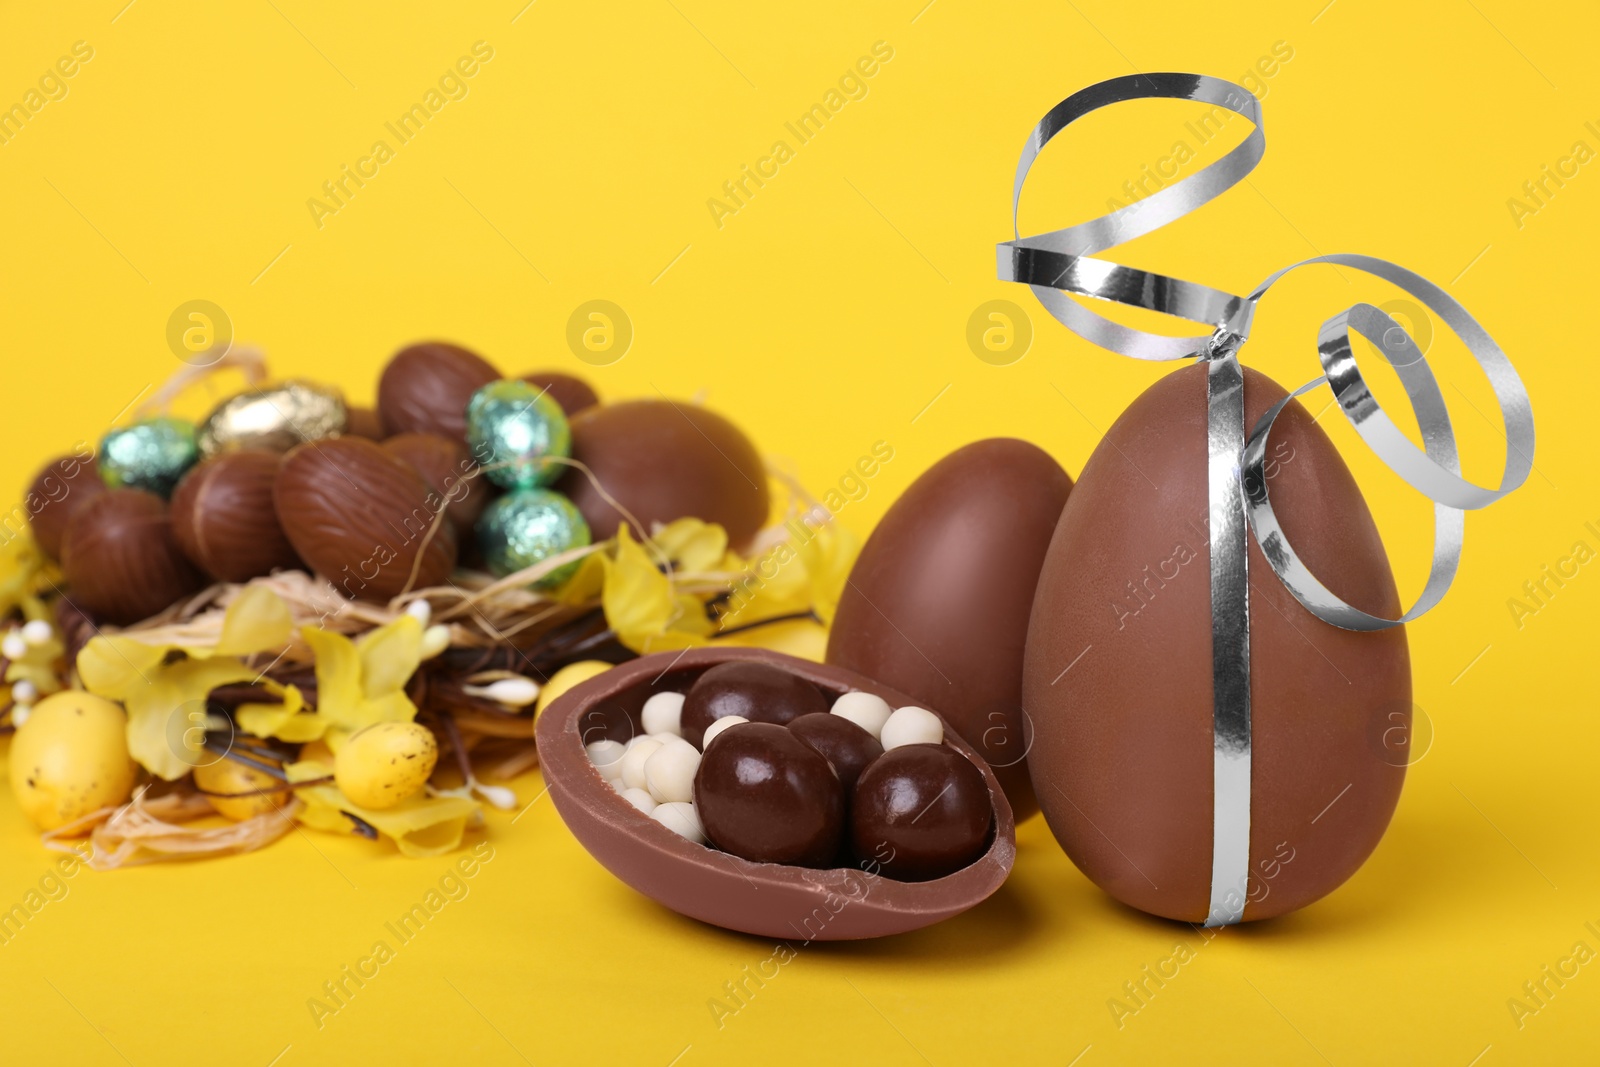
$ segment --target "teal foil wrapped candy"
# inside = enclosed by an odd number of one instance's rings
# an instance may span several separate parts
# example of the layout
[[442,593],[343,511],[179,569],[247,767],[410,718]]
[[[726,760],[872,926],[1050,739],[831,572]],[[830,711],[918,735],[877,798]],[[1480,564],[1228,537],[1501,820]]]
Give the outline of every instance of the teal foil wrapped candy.
[[[477,522],[476,531],[480,547],[491,571],[501,577],[531,566],[567,550],[591,544],[590,530],[582,515],[566,497],[545,488],[516,489],[491,504]],[[578,560],[556,569],[534,584],[544,588],[557,587],[577,570]]]
[[129,487],[146,490],[167,498],[184,473],[198,461],[200,455],[196,427],[188,421],[166,416],[160,416],[109,432],[101,441],[98,466],[102,481],[111,488]]
[[467,440],[473,456],[493,483],[512,490],[548,485],[562,473],[562,464],[549,462],[549,457],[566,458],[571,453],[571,434],[563,409],[544,391],[520,380],[502,380],[489,383],[474,393],[467,407]]

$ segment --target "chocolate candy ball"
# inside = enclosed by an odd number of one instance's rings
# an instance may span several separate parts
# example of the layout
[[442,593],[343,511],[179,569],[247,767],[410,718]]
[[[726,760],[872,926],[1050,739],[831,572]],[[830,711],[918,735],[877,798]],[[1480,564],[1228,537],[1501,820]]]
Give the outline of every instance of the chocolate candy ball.
[[751,861],[811,867],[831,866],[840,848],[844,823],[844,791],[828,760],[788,730],[775,724],[751,722],[728,728],[702,758],[693,786],[696,809],[708,838],[718,848]]
[[25,504],[35,538],[42,551],[52,559],[59,559],[68,523],[74,511],[92,497],[105,492],[107,488],[99,475],[92,455],[68,455],[52,461],[38,473],[26,494]]
[[406,433],[384,439],[381,446],[384,450],[411,464],[445,504],[446,512],[461,534],[469,532],[489,502],[491,495],[490,487],[477,475],[476,466],[465,447],[457,441],[435,434]]
[[581,411],[599,404],[599,399],[593,388],[583,379],[557,371],[533,371],[520,376],[521,380],[543,391],[558,404],[569,418]]
[[191,561],[217,581],[241,583],[279,568],[298,568],[303,566],[279,523],[274,500],[274,485],[280,457],[271,451],[253,449],[223,454],[204,461],[190,471],[179,484],[172,498],[171,511],[174,533],[181,548]]
[[983,774],[958,751],[946,745],[915,744],[893,749],[869,765],[859,778],[852,798],[851,845],[858,861],[866,868],[875,863],[882,874],[901,881],[924,881],[942,877],[968,865],[984,853],[993,821],[993,809]]
[[795,719],[788,724],[788,729],[829,761],[849,797],[862,771],[884,753],[883,746],[866,730],[842,716],[829,713],[810,713]]
[[715,719],[738,714],[753,723],[768,723],[783,726],[803,715],[830,710],[828,702],[815,685],[772,664],[746,661],[720,664],[707,670],[688,691],[680,718],[681,735],[698,748],[702,747],[705,730]]
[[167,504],[153,492],[119,487],[90,498],[71,515],[62,549],[62,570],[68,584],[67,598],[97,621],[124,626],[150,617],[205,586],[205,579],[182,552],[173,532]]
[[475,353],[456,345],[442,342],[427,342],[410,346],[397,353],[384,368],[378,383],[378,413],[387,435],[411,432],[435,433],[465,443],[466,409],[471,396],[478,388],[501,377],[495,368]]

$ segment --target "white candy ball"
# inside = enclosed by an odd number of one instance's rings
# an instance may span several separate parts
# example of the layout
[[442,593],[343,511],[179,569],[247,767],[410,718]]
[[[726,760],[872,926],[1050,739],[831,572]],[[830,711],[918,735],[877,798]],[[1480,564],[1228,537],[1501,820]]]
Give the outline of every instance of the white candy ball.
[[686,741],[676,739],[662,745],[647,761],[645,767],[646,789],[656,802],[688,802],[692,800],[694,780],[701,758],[700,752]]
[[26,644],[32,647],[42,646],[50,641],[53,636],[53,628],[48,621],[40,619],[28,621],[21,629],[21,634]]
[[702,743],[702,751],[708,746],[714,738],[731,726],[749,721],[745,716],[731,715],[715,720],[704,732]]
[[662,692],[653,695],[644,703],[641,714],[643,728],[647,734],[669,734],[681,737],[680,717],[685,698],[684,693]]
[[620,795],[642,813],[649,815],[657,808],[657,801],[647,792],[640,789],[630,788],[624,790]]
[[661,743],[653,738],[645,737],[629,745],[621,761],[621,779],[630,788],[648,789],[644,771],[645,765],[649,758],[661,747]]
[[650,813],[651,817],[669,829],[695,843],[704,843],[706,839],[700,820],[692,803],[680,802],[667,802],[659,805]]
[[885,751],[906,745],[924,743],[943,743],[943,728],[941,720],[932,712],[916,706],[907,706],[895,710],[882,726],[880,741]]
[[880,738],[885,724],[891,716],[891,709],[888,703],[876,695],[864,692],[849,692],[836,699],[831,709],[831,713],[842,717],[860,726],[876,738]]
[[586,752],[590,761],[599,771],[603,777],[609,780],[616,779],[621,775],[621,765],[625,752],[624,746],[616,741],[602,740],[586,745]]
[[0,654],[6,658],[14,661],[22,659],[27,653],[29,647],[19,632],[13,631],[0,641]]
[[628,788],[621,778],[616,778],[608,779],[607,783],[614,791],[620,795],[628,791]]

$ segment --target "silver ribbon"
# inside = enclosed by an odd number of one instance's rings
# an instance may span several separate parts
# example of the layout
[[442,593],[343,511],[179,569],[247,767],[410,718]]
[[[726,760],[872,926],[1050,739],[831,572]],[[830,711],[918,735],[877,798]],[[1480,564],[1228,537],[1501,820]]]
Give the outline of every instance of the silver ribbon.
[[[1246,523],[1276,576],[1305,608],[1324,622],[1355,631],[1375,631],[1412,621],[1437,604],[1453,580],[1461,556],[1465,512],[1489,505],[1524,483],[1532,467],[1536,436],[1527,390],[1503,351],[1455,299],[1428,280],[1388,261],[1352,254],[1321,255],[1275,272],[1246,296],[1098,259],[1096,255],[1188,215],[1244,179],[1265,153],[1264,130],[1257,98],[1236,84],[1202,75],[1163,73],[1112,78],[1077,92],[1052,109],[1031,132],[1018,163],[1013,192],[1013,240],[998,245],[998,277],[1027,284],[1051,316],[1100,347],[1143,361],[1197,359],[1207,363],[1210,584],[1212,611],[1214,799],[1212,875],[1208,927],[1241,921],[1248,891],[1251,776],[1249,625]],[[1264,464],[1273,423],[1289,401],[1325,384],[1331,387],[1342,413],[1383,462],[1435,505],[1434,549],[1427,583],[1413,606],[1394,620],[1368,614],[1335,596],[1306,566],[1284,534],[1270,503]],[[1279,277],[1308,264],[1331,264],[1370,273],[1406,291],[1459,335],[1493,387],[1507,445],[1500,484],[1482,487],[1462,477],[1453,427],[1437,379],[1416,342],[1397,321],[1371,304],[1358,303],[1326,321],[1318,334],[1321,374],[1269,409],[1247,435],[1244,428],[1242,374],[1236,352],[1249,336],[1257,304]],[[1227,109],[1253,123],[1252,133],[1212,165],[1100,218],[1023,239],[1015,221],[1024,183],[1040,151],[1069,124],[1103,106],[1136,99],[1191,100]],[[1352,331],[1375,343],[1402,380],[1424,444],[1418,450],[1377,403],[1358,369],[1350,340]],[[1073,297],[1089,297],[1166,314],[1208,327],[1211,333],[1175,338],[1134,329],[1105,318]]]

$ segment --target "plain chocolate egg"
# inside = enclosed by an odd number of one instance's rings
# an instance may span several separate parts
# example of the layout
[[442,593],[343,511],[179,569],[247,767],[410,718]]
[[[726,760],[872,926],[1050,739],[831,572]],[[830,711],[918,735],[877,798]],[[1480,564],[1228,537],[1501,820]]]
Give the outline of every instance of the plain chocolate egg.
[[999,437],[970,444],[946,456],[917,479],[890,508],[865,545],[842,593],[831,630],[825,661],[852,669],[910,694],[933,709],[988,761],[1002,782],[1019,822],[1037,810],[1025,762],[1032,734],[1022,710],[1023,660],[1029,617],[1041,565],[1073,481],[1053,458],[1031,443]]
[[106,492],[106,487],[98,472],[93,454],[64,456],[50,462],[36,476],[25,495],[25,504],[36,541],[43,552],[52,559],[59,559],[69,520],[73,512],[91,497]]
[[[1069,856],[1097,884],[1127,905],[1171,919],[1202,922],[1210,909],[1213,835],[1213,684],[1208,533],[1206,367],[1200,364],[1171,374],[1144,392],[1112,426],[1086,466],[1060,519],[1040,578],[1028,643],[1023,701],[1037,734],[1028,761],[1045,819]],[[1300,605],[1272,572],[1252,536],[1248,556],[1252,787],[1246,921],[1302,908],[1345,882],[1375,848],[1399,799],[1406,759],[1385,732],[1408,727],[1411,705],[1409,662],[1404,628],[1361,634],[1324,624]],[[1379,533],[1351,473],[1324,432],[1297,402],[1279,416],[1267,454],[1267,488],[1279,521],[1303,560],[1329,588],[1360,609],[1393,618],[1401,608]],[[1244,370],[1245,425],[1249,427],[1286,392],[1267,377]]]
[[[768,519],[770,500],[764,464],[749,439],[732,422],[698,405],[662,400],[637,400],[588,408],[571,419],[572,458],[586,465],[601,487],[637,520],[635,535],[648,535],[654,524],[691,516],[722,525],[735,549],[745,545]],[[613,537],[624,516],[609,503],[582,469],[568,470],[555,487],[577,505],[597,542]]]
[[283,457],[273,493],[281,525],[300,557],[348,598],[384,602],[404,591],[442,584],[453,570],[457,556],[456,528],[430,505],[439,502],[421,476],[412,466],[367,439],[347,436],[302,444]]
[[382,371],[378,382],[377,411],[386,435],[405,433],[435,433],[466,444],[466,408],[475,390],[501,377],[498,371],[478,354],[460,346],[444,342],[428,342],[411,345],[395,354]]
[[203,589],[206,580],[183,553],[175,537],[167,503],[151,492],[130,488],[117,488],[92,496],[73,512],[62,546],[62,569],[68,585],[67,596],[73,605],[99,622],[126,625],[154,616],[181,599]]
[[179,544],[189,559],[217,581],[241,583],[281,568],[303,567],[281,526],[275,507],[274,488],[280,455],[261,449],[246,449],[217,455],[190,469],[176,487],[171,502],[172,523]]
[[585,380],[559,371],[546,370],[529,372],[520,376],[522,380],[546,392],[562,409],[569,419],[579,413],[598,404],[599,398],[592,386]]

